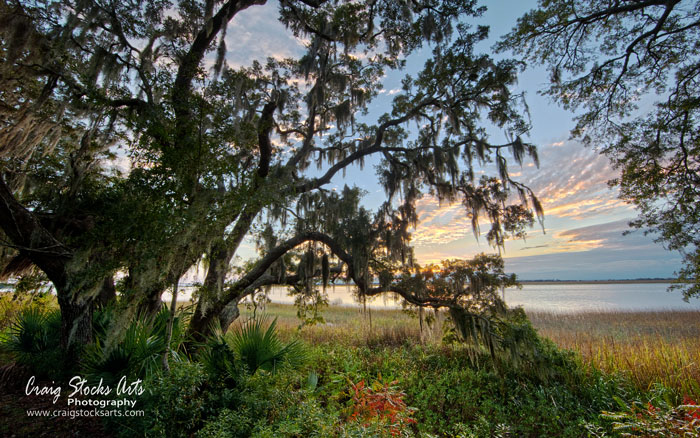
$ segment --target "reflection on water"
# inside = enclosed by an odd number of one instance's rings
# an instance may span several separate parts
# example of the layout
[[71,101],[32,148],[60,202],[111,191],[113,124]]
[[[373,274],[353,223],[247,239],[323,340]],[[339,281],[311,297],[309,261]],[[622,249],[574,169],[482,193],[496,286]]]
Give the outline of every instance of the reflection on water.
[[562,312],[612,310],[685,310],[700,309],[700,300],[692,298],[688,304],[682,299],[682,295],[679,291],[667,292],[669,284],[663,283],[626,283],[624,284],[585,284],[563,285],[552,284],[542,285],[524,285],[522,290],[512,289],[506,290],[506,301],[511,306],[521,305],[527,310],[557,311]]
[[[522,306],[527,310],[536,310],[566,312],[593,310],[631,310],[700,309],[700,300],[696,299],[684,303],[680,292],[667,292],[668,284],[649,283],[645,284],[568,284],[524,285],[521,290],[510,288],[505,291],[506,302],[511,306]],[[359,305],[352,292],[353,288],[349,286],[329,286],[327,292],[330,305]],[[375,297],[367,302],[369,307],[376,308],[399,308],[401,303],[388,297]],[[286,288],[276,287],[271,290],[269,297],[274,303],[293,303],[293,298],[288,295]]]
[[[510,288],[505,291],[506,302],[511,306],[522,306],[527,310],[565,312],[609,310],[683,310],[700,309],[700,299],[691,299],[689,303],[683,301],[681,293],[677,291],[671,293],[667,292],[669,284],[657,283],[641,283],[627,284],[564,284],[524,285],[521,290]],[[353,294],[353,286],[329,285],[326,291],[330,305],[360,306]],[[401,308],[401,302],[390,296],[385,295],[368,299],[367,306],[373,308]],[[286,287],[275,287],[267,294],[273,303],[294,303],[294,298],[289,295]],[[183,300],[189,299],[190,289],[185,287],[178,299]],[[168,294],[163,294],[164,302],[170,299]]]
[[[336,285],[329,285],[326,290],[327,297],[330,305],[343,306],[361,306],[354,294],[354,286]],[[383,294],[383,295],[367,298],[367,306],[373,308],[401,308],[400,300],[393,294]],[[272,302],[290,304],[294,302],[294,297],[289,296],[287,287],[273,287],[268,296]]]

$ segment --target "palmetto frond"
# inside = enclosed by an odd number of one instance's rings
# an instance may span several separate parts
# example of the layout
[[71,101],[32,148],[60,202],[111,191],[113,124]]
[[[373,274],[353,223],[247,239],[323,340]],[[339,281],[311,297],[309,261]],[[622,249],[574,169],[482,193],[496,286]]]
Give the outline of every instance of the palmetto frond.
[[242,360],[251,374],[260,369],[273,373],[282,363],[297,364],[303,361],[305,355],[299,342],[293,341],[285,345],[279,338],[276,327],[276,318],[268,325],[268,316],[261,317],[251,320],[227,336],[229,344],[238,357]]

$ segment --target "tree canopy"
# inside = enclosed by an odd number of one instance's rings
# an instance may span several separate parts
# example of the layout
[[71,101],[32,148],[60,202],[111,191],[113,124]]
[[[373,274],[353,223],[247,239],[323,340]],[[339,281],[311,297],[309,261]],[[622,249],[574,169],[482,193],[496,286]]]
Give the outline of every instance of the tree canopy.
[[[511,178],[507,164],[537,158],[535,147],[522,140],[529,128],[522,96],[510,92],[520,64],[475,53],[475,45],[488,36],[486,27],[471,25],[483,11],[473,0],[367,1],[280,0],[277,17],[291,35],[305,41],[305,53],[300,58],[272,58],[243,67],[229,67],[226,57],[240,48],[227,46],[225,35],[243,10],[266,3],[262,1],[122,1],[3,1],[0,12],[3,106],[1,142],[0,225],[12,250],[8,255],[16,265],[23,258],[38,266],[56,286],[63,317],[63,343],[84,342],[93,306],[118,289],[126,318],[138,309],[158,308],[162,293],[203,258],[208,268],[189,327],[193,336],[202,337],[217,318],[225,328],[237,314],[236,303],[262,287],[284,284],[308,295],[339,274],[354,282],[361,297],[393,291],[414,305],[460,306],[466,295],[512,282],[495,259],[479,259],[474,266],[449,264],[451,296],[435,292],[414,273],[409,229],[417,223],[416,201],[426,194],[448,202],[461,201],[476,233],[485,218],[490,224],[487,239],[498,247],[509,236],[519,237],[543,212],[531,189]],[[371,159],[377,163],[377,177],[386,192],[386,201],[373,212],[362,205],[360,189],[349,187],[334,192],[328,188],[348,168]],[[409,55],[424,46],[431,52],[419,74],[405,77],[387,112],[373,117],[370,106],[381,92],[384,73],[403,68]],[[236,274],[229,265],[246,236],[256,238],[261,255]],[[493,124],[507,133],[509,140],[501,145],[490,141],[485,126]],[[496,174],[477,177],[480,171],[492,168]]]
[[649,231],[670,250],[680,251],[684,258],[677,287],[684,290],[686,297],[699,294],[700,260],[700,154],[698,81],[700,77],[700,2],[689,0],[554,1],[540,0],[538,7],[521,17],[512,32],[500,41],[499,49],[519,52],[526,60],[547,65],[551,72],[550,86],[543,92],[567,108],[578,111],[577,125],[571,134],[599,148],[622,174],[610,184],[620,188],[620,198],[636,206],[640,216],[629,225]]

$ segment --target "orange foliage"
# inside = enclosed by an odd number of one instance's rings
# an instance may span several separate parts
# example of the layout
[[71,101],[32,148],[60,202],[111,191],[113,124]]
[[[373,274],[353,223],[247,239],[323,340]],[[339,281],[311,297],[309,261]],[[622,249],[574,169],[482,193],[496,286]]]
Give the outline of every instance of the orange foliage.
[[396,385],[398,381],[383,383],[380,378],[371,385],[366,385],[364,379],[355,384],[350,381],[351,411],[347,421],[359,421],[365,426],[375,422],[388,426],[390,434],[394,436],[399,436],[406,426],[417,422],[409,416],[416,410],[409,408],[404,401],[405,393],[399,390]]

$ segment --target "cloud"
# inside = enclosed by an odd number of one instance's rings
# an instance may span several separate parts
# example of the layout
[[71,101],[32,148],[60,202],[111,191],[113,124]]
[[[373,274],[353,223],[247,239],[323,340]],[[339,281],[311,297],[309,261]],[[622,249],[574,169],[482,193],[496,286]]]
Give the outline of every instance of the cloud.
[[647,248],[644,252],[637,249],[614,250],[607,248],[601,248],[583,252],[572,252],[522,257],[506,258],[505,263],[506,272],[515,272],[521,280],[551,279],[568,280],[594,280],[648,278],[669,278],[679,269],[681,262],[680,256],[666,251],[658,245]]
[[620,220],[563,231],[555,234],[556,239],[564,240],[570,244],[576,245],[594,241],[597,242],[596,248],[602,247],[612,250],[635,250],[639,251],[654,250],[661,247],[659,244],[654,243],[654,235],[644,235],[644,230],[638,230],[630,229],[628,220]]
[[546,248],[550,246],[549,244],[543,244],[545,245],[528,246],[520,248],[521,251],[526,250],[542,248]]
[[532,188],[542,203],[546,214],[561,217],[570,217],[578,219],[605,214],[618,209],[629,209],[624,202],[617,199],[617,191],[608,187],[608,181],[618,176],[606,158],[592,148],[584,147],[581,143],[573,141],[560,141],[544,147],[539,152],[541,163],[540,168],[524,167],[522,176],[519,180]]
[[234,67],[249,66],[254,59],[264,63],[268,57],[279,59],[301,55],[307,42],[302,39],[298,39],[279,22],[277,7],[272,2],[268,4],[249,8],[238,13],[227,28],[226,41],[227,52],[226,61]]
[[[540,151],[541,163],[540,168],[524,166],[520,169],[509,168],[511,176],[531,188],[542,203],[547,221],[559,218],[574,220],[602,220],[620,217],[620,212],[631,212],[631,207],[617,198],[617,191],[609,189],[607,182],[618,175],[608,163],[607,158],[577,142],[557,142],[545,147]],[[426,196],[417,202],[419,224],[414,233],[414,244],[418,246],[434,244],[442,244],[462,239],[472,235],[471,222],[462,204],[458,203],[440,205],[434,197]],[[599,239],[591,239],[587,242],[577,241],[576,246],[558,246],[559,251],[591,249],[600,246]],[[479,171],[495,175],[494,169],[487,167]]]
[[465,208],[461,202],[447,203],[440,204],[437,198],[428,195],[417,201],[416,208],[419,222],[417,227],[413,230],[412,243],[416,246],[421,246],[447,243],[473,236],[473,232],[470,218],[468,218]]
[[[574,280],[650,278],[669,278],[681,267],[681,257],[676,253],[666,251],[662,246],[653,242],[653,236],[645,235],[641,230],[624,235],[624,231],[629,231],[626,220],[617,220],[604,223],[557,232],[547,236],[551,241],[519,248],[524,251],[543,250],[548,252],[532,255],[506,257],[518,253],[511,250],[504,254],[507,272],[514,272],[523,280],[549,279]],[[468,243],[465,239],[450,242],[426,245],[416,249],[421,264],[432,263],[451,258],[469,258],[479,252],[493,253],[497,251],[482,242],[480,246]]]
[[589,218],[602,217],[608,214],[617,213],[626,210],[630,210],[630,208],[625,202],[618,199],[594,198],[592,199],[585,199],[568,203],[557,205],[548,208],[547,205],[553,204],[545,204],[545,214],[549,216],[554,216],[562,218],[570,218],[580,220]]

